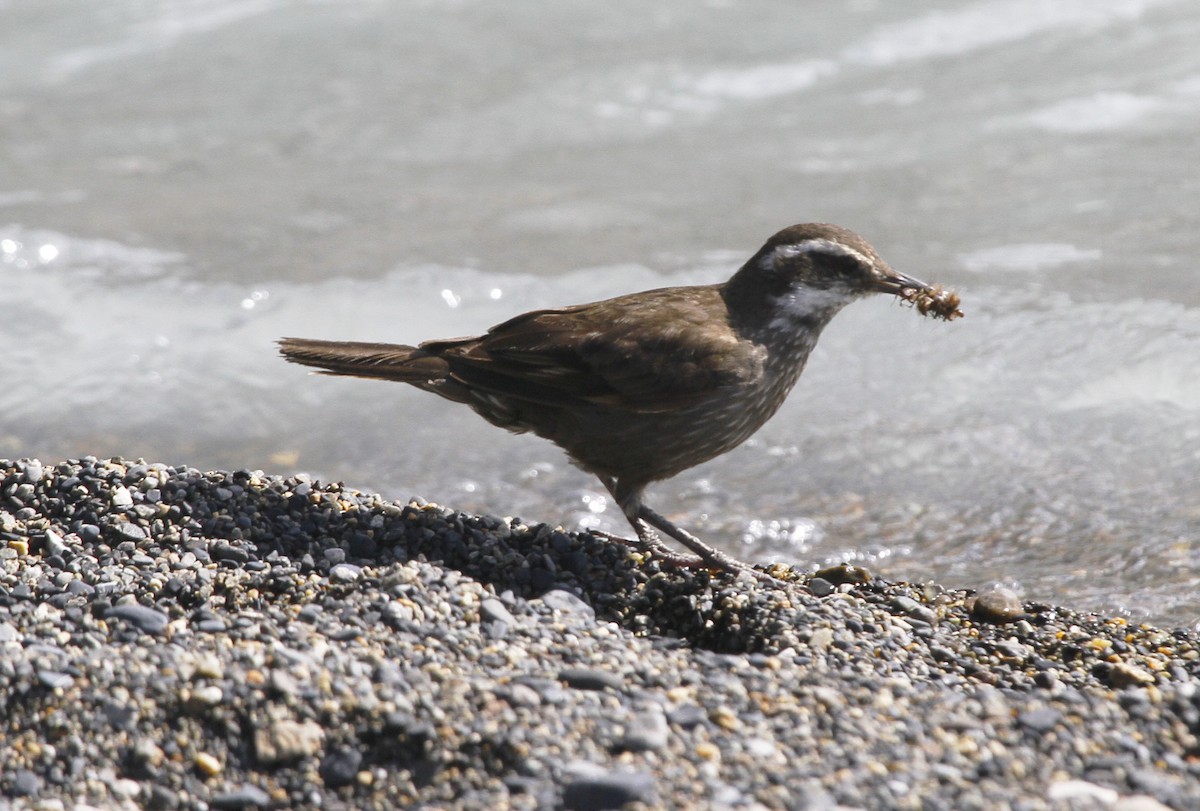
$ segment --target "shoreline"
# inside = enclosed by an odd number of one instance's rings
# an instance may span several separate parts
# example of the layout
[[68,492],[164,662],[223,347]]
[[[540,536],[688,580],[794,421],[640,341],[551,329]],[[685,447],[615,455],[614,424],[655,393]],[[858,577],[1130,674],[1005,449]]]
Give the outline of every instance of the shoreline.
[[619,808],[625,802],[668,808],[1200,808],[1200,641],[1192,631],[1163,629],[1037,603],[986,610],[967,592],[824,571],[821,578],[777,566],[780,586],[703,572],[663,571],[617,544],[539,524],[463,514],[425,503],[400,504],[332,484],[244,471],[205,473],[185,467],[89,458],[62,463],[2,462],[0,475],[0,808]]

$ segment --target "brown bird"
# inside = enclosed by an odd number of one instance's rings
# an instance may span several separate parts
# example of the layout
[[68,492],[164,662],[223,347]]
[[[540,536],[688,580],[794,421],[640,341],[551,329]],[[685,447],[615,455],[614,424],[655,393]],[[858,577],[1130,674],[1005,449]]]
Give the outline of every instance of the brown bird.
[[[708,567],[767,576],[713,548],[649,508],[643,501],[645,487],[731,450],[752,435],[776,412],[797,380],[824,326],[848,303],[875,292],[932,302],[929,309],[942,318],[958,316],[956,295],[951,306],[938,306],[945,292],[891,269],[862,237],[844,228],[828,224],[801,224],[777,232],[724,284],[662,288],[569,307],[531,311],[499,324],[482,336],[429,341],[418,346],[283,338],[278,345],[287,361],[320,368],[324,373],[401,381],[470,407],[490,423],[517,433],[530,432],[557,443],[577,466],[598,476],[636,531],[640,544],[672,565]],[[687,547],[694,555],[675,553],[659,540],[656,528]]]

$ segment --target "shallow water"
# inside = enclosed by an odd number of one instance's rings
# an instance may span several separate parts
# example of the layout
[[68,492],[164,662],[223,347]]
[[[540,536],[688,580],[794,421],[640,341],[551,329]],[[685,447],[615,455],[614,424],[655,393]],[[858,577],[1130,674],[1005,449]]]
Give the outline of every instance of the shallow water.
[[938,324],[881,298],[855,304],[833,322],[785,409],[745,447],[651,490],[652,505],[747,559],[858,560],[891,577],[975,587],[1004,582],[1030,598],[1186,626],[1200,621],[1200,290],[1192,258],[1200,249],[1195,134],[1200,118],[1200,8],[1187,0],[808,4],[802,16],[770,2],[636,4],[179,2],[150,5],[123,0],[86,13],[60,2],[0,5],[7,41],[0,51],[0,311],[0,456],[121,455],[209,467],[303,471],[402,498],[417,495],[459,508],[625,531],[599,485],[541,440],[499,433],[466,410],[398,385],[310,377],[277,359],[271,341],[282,335],[404,341],[473,333],[527,308],[572,303],[654,286],[722,280],[774,230],[798,220],[837,221],[864,233],[896,268],[960,289],[967,318]]

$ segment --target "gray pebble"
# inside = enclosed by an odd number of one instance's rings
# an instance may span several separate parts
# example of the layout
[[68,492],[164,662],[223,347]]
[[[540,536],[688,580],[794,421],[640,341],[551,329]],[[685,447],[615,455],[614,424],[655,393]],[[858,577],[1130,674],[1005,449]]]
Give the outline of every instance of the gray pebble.
[[143,527],[127,522],[120,522],[113,527],[114,532],[120,540],[143,541],[148,537],[146,531]]
[[634,752],[663,750],[668,746],[670,731],[662,709],[652,709],[637,713],[626,725],[626,730],[619,744],[621,750]]
[[560,681],[575,689],[590,690],[597,690],[610,689],[619,690],[625,686],[624,680],[616,674],[607,671],[585,668],[568,668],[561,671],[558,677]]
[[499,600],[495,598],[485,598],[480,605],[480,614],[482,622],[500,622],[510,627],[516,624],[516,619],[504,604]]
[[141,738],[136,742],[132,751],[132,756],[134,760],[145,768],[152,771],[157,769],[162,765],[166,758],[165,754],[155,741],[149,738]]
[[19,769],[12,775],[12,782],[10,792],[12,796],[19,797],[34,797],[39,794],[41,787],[41,782],[38,776],[34,772],[24,769]]
[[704,708],[696,704],[684,704],[667,712],[666,716],[671,724],[687,730],[708,722],[708,715]]
[[1038,734],[1044,734],[1052,730],[1062,720],[1062,715],[1059,711],[1049,708],[1039,708],[1022,713],[1017,717],[1017,721],[1022,727]]
[[44,468],[40,461],[32,460],[25,465],[23,475],[24,481],[31,484],[36,484],[42,481],[44,473]]
[[544,593],[541,598],[543,603],[554,610],[588,619],[595,619],[595,610],[576,595],[561,589],[553,589]]
[[211,546],[209,552],[212,559],[220,561],[228,561],[241,564],[247,562],[250,558],[250,553],[245,549],[225,543],[218,543]]
[[812,649],[820,651],[827,650],[832,644],[834,640],[834,633],[832,629],[827,627],[815,628],[811,633],[808,643]]
[[534,707],[539,706],[542,702],[542,696],[534,689],[524,684],[518,683],[514,683],[508,687],[505,697],[512,706],[517,707]]
[[133,603],[114,606],[107,611],[106,618],[115,618],[124,620],[146,633],[155,635],[160,634],[164,631],[169,623],[169,616],[158,610]]
[[822,577],[814,577],[809,580],[808,585],[809,590],[817,597],[824,597],[833,593],[836,589],[834,584]]
[[115,700],[109,700],[102,705],[103,717],[108,726],[114,729],[129,732],[136,726],[139,715],[137,707],[131,704],[122,703]]
[[69,674],[56,671],[40,669],[38,672],[38,680],[45,686],[51,689],[65,689],[71,686],[74,682],[74,678]]
[[209,801],[210,806],[221,811],[235,811],[239,809],[268,807],[271,803],[270,794],[255,786],[246,784],[233,791],[224,792],[212,795]]
[[345,563],[339,563],[331,568],[330,575],[333,580],[345,583],[351,583],[357,581],[361,575],[362,569],[357,565]]
[[641,803],[647,805],[656,805],[658,801],[656,781],[652,775],[642,772],[616,770],[593,772],[575,775],[565,787],[563,794],[563,808],[569,811],[608,811],[612,809],[620,809],[631,803]]
[[44,546],[46,555],[62,555],[68,551],[63,539],[59,534],[52,529],[48,529],[45,534],[44,539]]
[[178,795],[168,787],[156,784],[151,786],[149,796],[146,807],[151,811],[174,811],[180,804]]
[[78,595],[90,595],[96,593],[96,588],[85,581],[77,579],[73,579],[67,583],[66,590],[69,594]]
[[318,771],[325,784],[331,787],[337,787],[347,785],[354,781],[362,761],[362,755],[358,750],[344,747],[338,747],[329,752],[321,761]]
[[284,696],[296,696],[300,691],[299,683],[293,675],[285,670],[279,669],[272,669],[270,676],[270,682],[272,689]]
[[1023,659],[1031,655],[1032,651],[1029,647],[1021,644],[1013,640],[1004,640],[995,647],[1000,653],[1013,658]]

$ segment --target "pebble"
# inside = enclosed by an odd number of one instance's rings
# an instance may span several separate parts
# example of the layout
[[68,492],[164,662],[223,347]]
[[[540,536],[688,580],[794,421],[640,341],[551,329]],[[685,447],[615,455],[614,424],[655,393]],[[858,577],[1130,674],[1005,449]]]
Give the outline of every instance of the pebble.
[[214,756],[206,752],[200,752],[195,755],[194,764],[199,772],[205,776],[212,777],[221,773],[223,769],[221,762]]
[[1156,677],[1146,669],[1124,662],[1117,662],[1112,665],[1108,675],[1108,680],[1114,687],[1121,688],[1139,685],[1147,685],[1156,683]]
[[112,528],[118,540],[125,540],[137,542],[146,540],[148,536],[146,530],[139,525],[128,522],[119,522]]
[[813,577],[823,579],[836,586],[847,584],[864,584],[869,582],[873,579],[873,575],[867,568],[850,564],[843,563],[823,568],[817,571]]
[[209,551],[212,559],[222,561],[227,561],[239,564],[243,564],[250,560],[250,553],[245,549],[226,543],[216,543],[211,546]]
[[124,620],[146,633],[158,635],[164,632],[169,622],[169,617],[165,613],[139,604],[134,603],[114,606],[107,611],[106,618],[114,618]]
[[37,460],[31,460],[25,466],[23,476],[24,481],[31,484],[35,484],[40,483],[45,472],[42,463]]
[[1037,734],[1044,734],[1052,730],[1062,719],[1062,714],[1057,710],[1049,708],[1038,708],[1020,714],[1016,719],[1019,725]]
[[18,769],[12,777],[10,792],[11,796],[18,797],[33,797],[38,795],[41,787],[38,775],[31,771],[26,769]]
[[553,589],[544,593],[541,598],[544,605],[556,611],[590,620],[595,618],[595,610],[576,595],[561,589]]
[[813,576],[808,583],[808,587],[814,596],[819,597],[824,597],[828,596],[836,591],[836,586],[828,580],[822,577]]
[[979,621],[999,624],[1016,621],[1026,616],[1019,596],[1013,591],[1003,588],[995,588],[978,594],[968,604],[968,609],[972,618]]
[[1200,642],[1192,629],[1164,629],[1007,596],[1002,614],[986,606],[995,593],[972,594],[931,583],[903,584],[852,566],[829,567],[813,578],[777,565],[778,584],[640,564],[618,544],[513,519],[466,515],[426,502],[397,503],[336,484],[243,471],[205,473],[188,467],[88,458],[55,463],[0,462],[0,758],[0,807],[197,809],[286,807],[495,809],[660,807],[767,808],[1105,808],[1125,811],[1200,808]]
[[340,563],[333,566],[330,571],[331,578],[336,581],[346,583],[352,583],[356,581],[360,578],[362,572],[362,568],[356,565],[345,563]]
[[704,723],[708,720],[708,713],[702,706],[695,704],[686,704],[675,708],[667,713],[667,718],[670,724],[686,730],[691,729]]
[[223,689],[216,685],[204,685],[185,692],[185,703],[189,704],[196,708],[212,707],[221,704],[225,697]]
[[135,745],[132,754],[135,761],[141,764],[152,772],[162,765],[166,757],[162,749],[152,740],[148,738],[142,738]]
[[486,598],[480,602],[480,615],[483,622],[497,622],[502,623],[509,627],[516,625],[516,619],[504,604],[499,600],[495,598]]
[[576,775],[567,785],[563,793],[562,807],[568,811],[614,811],[634,802],[650,806],[657,804],[658,796],[655,778],[647,773],[624,770],[607,771],[603,770],[579,769],[585,773]]
[[64,689],[69,687],[74,683],[74,679],[70,674],[49,670],[38,670],[38,679],[43,685],[51,689]]
[[666,717],[661,709],[641,711],[631,718],[621,739],[619,748],[630,752],[653,751],[665,749],[668,745],[670,732]]
[[620,690],[624,685],[624,680],[619,676],[610,672],[595,669],[579,668],[569,668],[560,671],[558,678],[570,687],[583,690],[600,690],[609,689]]
[[299,722],[285,719],[276,721],[255,730],[254,737],[256,754],[259,762],[267,766],[296,761],[319,753],[324,737],[324,731],[319,724],[311,721]]
[[268,807],[271,803],[271,797],[264,790],[252,785],[244,785],[234,791],[224,792],[213,795],[209,802],[211,806],[222,811],[235,811],[239,809]]
[[63,555],[68,549],[62,537],[58,533],[51,529],[46,531],[44,538],[44,544],[47,555]]
[[355,781],[362,759],[362,754],[355,749],[340,747],[329,752],[321,761],[319,768],[319,774],[326,785],[334,788],[347,785]]

